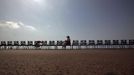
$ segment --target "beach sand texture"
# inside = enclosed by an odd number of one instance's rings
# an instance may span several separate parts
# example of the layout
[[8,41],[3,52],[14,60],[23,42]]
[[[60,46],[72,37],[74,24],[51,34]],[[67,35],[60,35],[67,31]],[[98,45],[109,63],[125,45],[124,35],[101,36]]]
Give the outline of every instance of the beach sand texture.
[[0,53],[0,75],[134,75],[134,50],[124,49],[125,50],[120,49],[116,50],[108,50],[99,49],[95,50],[90,49],[92,50],[1,50]]

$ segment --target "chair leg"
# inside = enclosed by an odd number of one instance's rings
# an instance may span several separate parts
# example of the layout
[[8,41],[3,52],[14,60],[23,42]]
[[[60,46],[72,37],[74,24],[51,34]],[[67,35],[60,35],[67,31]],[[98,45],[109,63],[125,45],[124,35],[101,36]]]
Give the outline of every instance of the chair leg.
[[73,46],[70,48],[73,49]]

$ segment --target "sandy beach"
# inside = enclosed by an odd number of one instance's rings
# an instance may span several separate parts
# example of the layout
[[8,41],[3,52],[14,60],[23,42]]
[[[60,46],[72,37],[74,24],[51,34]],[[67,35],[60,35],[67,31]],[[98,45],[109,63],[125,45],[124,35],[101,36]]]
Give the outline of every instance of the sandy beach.
[[130,49],[115,49],[117,50],[107,49],[103,50],[103,49],[96,49],[92,50],[1,50],[0,53],[0,75],[134,75],[134,50]]

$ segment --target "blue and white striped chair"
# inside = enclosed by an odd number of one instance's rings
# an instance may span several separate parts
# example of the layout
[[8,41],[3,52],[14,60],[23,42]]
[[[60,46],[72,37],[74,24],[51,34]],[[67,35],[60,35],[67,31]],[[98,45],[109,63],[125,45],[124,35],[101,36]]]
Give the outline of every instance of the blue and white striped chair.
[[27,41],[20,41],[20,45],[21,49],[26,49],[26,45],[27,47],[26,42]]
[[52,48],[53,46],[55,50],[56,48],[56,46],[55,41],[49,41],[48,48],[49,49],[54,49]]
[[105,44],[104,42],[105,48],[111,48],[111,40],[105,40]]
[[129,44],[129,48],[134,48],[134,40],[132,39],[128,41],[130,42],[127,44]]
[[86,47],[83,49],[87,49],[87,41],[85,40],[81,40],[80,43],[80,50],[82,46]]
[[113,42],[112,47],[115,48],[120,48],[119,44],[119,40],[113,40]]
[[13,42],[11,41],[7,41],[7,44],[8,48],[6,49],[12,49],[13,47]]
[[34,44],[33,41],[27,41],[27,49],[33,49]]
[[80,49],[79,45],[80,47],[80,45],[78,40],[73,40],[72,44],[72,48],[73,50],[75,46],[76,48],[74,49]]
[[43,41],[41,42],[41,46],[42,48],[40,49],[47,49],[47,44],[48,46],[47,41]]
[[19,45],[20,47],[19,42],[20,41],[15,41],[14,40],[13,45],[15,49],[19,49]]
[[58,40],[56,44],[56,49],[60,49],[58,47],[62,46],[61,47],[61,49],[65,48],[63,46],[64,42],[62,40]]
[[127,41],[128,40],[120,40],[121,49],[122,48],[127,48],[127,44],[128,46]]
[[103,48],[103,40],[97,40],[97,45],[96,43],[97,48]]
[[95,48],[95,40],[89,40],[88,44],[89,48]]

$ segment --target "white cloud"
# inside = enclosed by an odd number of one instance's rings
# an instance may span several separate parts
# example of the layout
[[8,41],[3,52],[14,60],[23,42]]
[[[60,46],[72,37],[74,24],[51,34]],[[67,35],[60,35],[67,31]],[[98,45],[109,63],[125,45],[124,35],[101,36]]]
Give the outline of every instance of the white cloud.
[[34,27],[29,25],[25,25],[25,24],[21,22],[17,23],[23,28],[29,30],[35,31],[38,30]]
[[18,23],[8,21],[7,20],[6,25],[11,28],[16,29],[20,28],[20,25],[19,27]]
[[35,32],[36,28],[32,26],[25,26],[25,28],[32,30],[34,30]]
[[17,29],[21,27],[17,24],[19,23],[8,21],[1,21],[0,23],[0,27],[4,28]]
[[38,30],[36,28],[30,25],[27,25],[21,22],[7,21],[0,21],[0,28],[4,28],[15,29],[20,29],[20,28],[32,31]]

